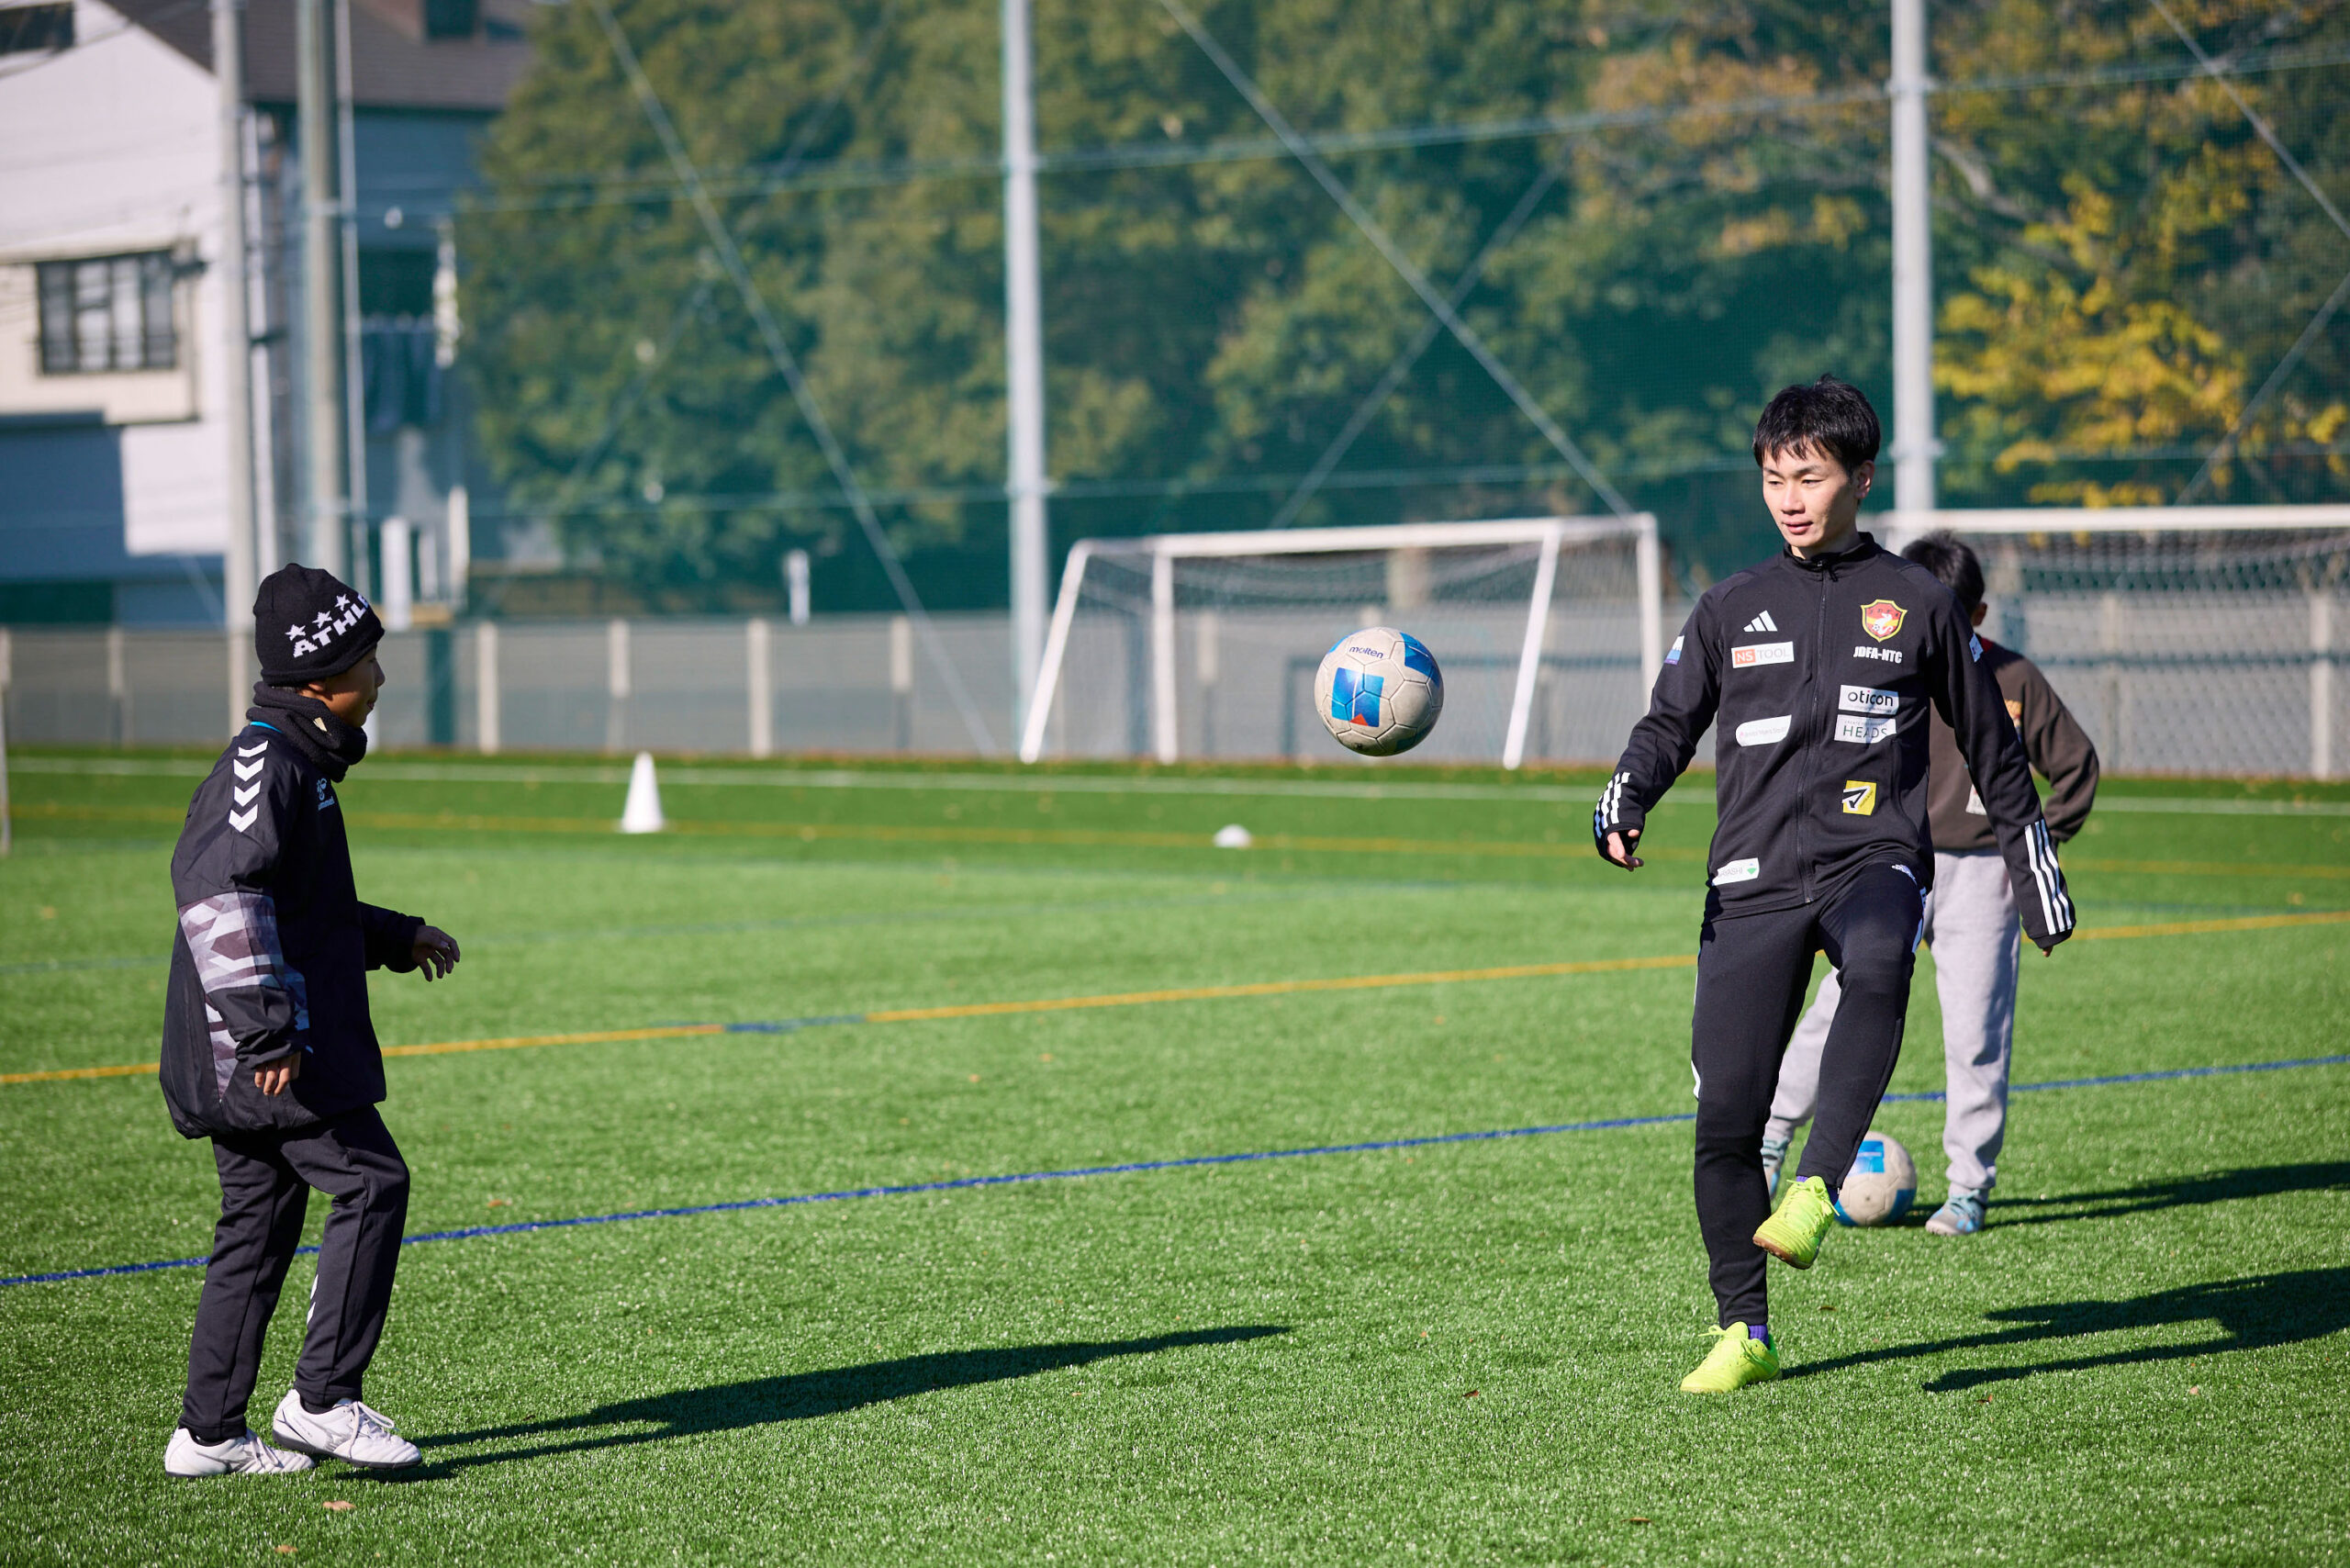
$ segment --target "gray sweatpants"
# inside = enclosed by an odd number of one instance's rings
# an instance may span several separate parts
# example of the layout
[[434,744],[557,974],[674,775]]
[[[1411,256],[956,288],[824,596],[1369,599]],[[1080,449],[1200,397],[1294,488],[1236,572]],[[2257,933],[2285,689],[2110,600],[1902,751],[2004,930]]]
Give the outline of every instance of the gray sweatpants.
[[[1997,850],[1935,856],[1935,886],[1926,901],[1923,939],[1931,950],[1943,1025],[1946,1079],[1945,1147],[1950,1187],[1986,1193],[1995,1183],[1997,1158],[2003,1144],[2020,946],[2020,930],[2008,869]],[[1798,1025],[1783,1059],[1765,1137],[1786,1139],[1814,1114],[1822,1051],[1841,992],[1832,969],[1823,980],[1814,1004]]]

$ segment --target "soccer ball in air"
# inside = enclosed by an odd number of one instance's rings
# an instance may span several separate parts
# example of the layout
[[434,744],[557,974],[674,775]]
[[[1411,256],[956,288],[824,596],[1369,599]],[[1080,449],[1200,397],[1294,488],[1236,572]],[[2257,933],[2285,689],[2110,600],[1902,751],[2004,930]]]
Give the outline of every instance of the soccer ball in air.
[[1892,1137],[1873,1131],[1864,1137],[1841,1186],[1834,1207],[1838,1219],[1847,1226],[1875,1226],[1896,1222],[1912,1206],[1917,1182],[1915,1163],[1906,1148]]
[[1439,718],[1443,701],[1442,678],[1434,656],[1419,640],[1392,628],[1373,627],[1353,633],[1334,644],[1319,665],[1314,686],[1315,710],[1333,736],[1347,748],[1369,756],[1392,756],[1409,750],[1427,737]]

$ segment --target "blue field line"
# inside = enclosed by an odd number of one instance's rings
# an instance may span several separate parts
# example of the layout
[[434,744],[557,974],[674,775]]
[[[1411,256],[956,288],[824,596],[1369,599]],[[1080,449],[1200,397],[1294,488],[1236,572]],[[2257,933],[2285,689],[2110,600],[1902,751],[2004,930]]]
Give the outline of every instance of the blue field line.
[[[2051,1081],[2009,1086],[2012,1093],[2202,1078],[2304,1068],[2350,1064],[2350,1053],[2246,1064],[2235,1064]],[[1942,1091],[1884,1095],[1884,1103],[1940,1103],[1946,1098]]]
[[[608,1224],[775,1208],[851,1200],[988,1188],[1013,1184],[1466,1143],[1678,1124],[1695,1120],[1692,1112],[1206,1156],[1200,1156],[851,1189],[430,1232],[403,1238],[403,1245],[495,1237]],[[2320,1057],[2053,1081],[2012,1086],[2013,1092],[2128,1084],[2350,1064],[2350,1053]],[[198,1257],[0,1278],[0,1287],[130,1274],[205,1266],[209,1258]],[[1939,1102],[1945,1097],[1939,1092],[1886,1095],[1886,1103]],[[799,1020],[779,1028],[833,1020]],[[316,1254],[318,1248],[303,1247],[297,1255]]]

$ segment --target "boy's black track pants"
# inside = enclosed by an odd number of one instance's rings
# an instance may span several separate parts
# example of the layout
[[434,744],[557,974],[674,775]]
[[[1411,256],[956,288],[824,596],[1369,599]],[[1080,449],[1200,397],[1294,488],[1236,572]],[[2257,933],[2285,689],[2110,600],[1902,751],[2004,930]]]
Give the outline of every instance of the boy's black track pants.
[[1691,1058],[1697,1082],[1695,1169],[1695,1201],[1721,1324],[1767,1322],[1765,1254],[1751,1238],[1771,1210],[1760,1148],[1784,1053],[1805,1000],[1815,953],[1824,950],[1839,973],[1844,996],[1823,1049],[1815,1123],[1795,1179],[1823,1176],[1833,1192],[1850,1167],[1889,1081],[1900,1047],[1922,911],[1922,890],[1906,869],[1886,863],[1864,868],[1823,900],[1795,909],[1727,917],[1710,912],[1701,932]]
[[323,1232],[305,1341],[294,1385],[316,1408],[362,1395],[362,1379],[380,1338],[402,1239],[409,1174],[376,1109],[369,1105],[308,1128],[219,1136],[213,1139],[223,1203],[194,1326],[182,1423],[199,1442],[221,1441],[244,1432],[268,1324],[299,1242],[310,1188],[317,1187],[334,1200]]

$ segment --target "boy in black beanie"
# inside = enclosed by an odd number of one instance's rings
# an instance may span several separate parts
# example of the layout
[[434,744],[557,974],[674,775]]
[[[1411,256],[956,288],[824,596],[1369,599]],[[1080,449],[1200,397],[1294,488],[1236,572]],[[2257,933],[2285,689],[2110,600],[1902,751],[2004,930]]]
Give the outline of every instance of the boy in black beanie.
[[[380,1338],[403,1231],[408,1172],[375,1107],[386,1092],[381,1056],[369,1017],[364,971],[375,967],[439,978],[458,963],[457,943],[422,920],[358,902],[334,784],[366,753],[364,724],[385,679],[375,655],[384,629],[364,599],[326,571],[289,565],[260,585],[254,629],[262,677],[248,721],[195,795],[171,867],[179,919],[164,1019],[161,1084],[179,1132],[213,1140],[223,1203],[196,1318],[183,1414],[165,1452],[166,1473],[180,1477],[306,1471],[320,1456],[383,1469],[416,1463],[420,1453],[362,1398],[362,1379]],[[299,1240],[310,1187],[331,1195],[297,1377],[272,1422],[283,1449],[268,1446],[246,1426],[267,1325]]]

